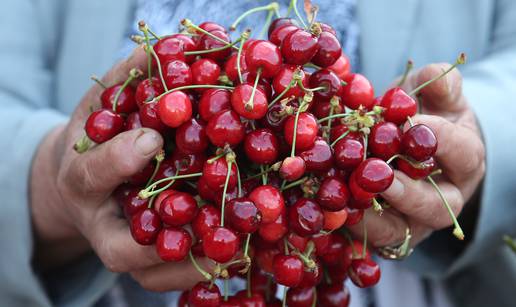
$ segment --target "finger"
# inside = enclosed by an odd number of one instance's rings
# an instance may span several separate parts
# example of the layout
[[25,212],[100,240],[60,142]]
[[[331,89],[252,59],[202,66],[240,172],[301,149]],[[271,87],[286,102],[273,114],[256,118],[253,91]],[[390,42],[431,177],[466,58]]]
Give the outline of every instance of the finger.
[[144,168],[163,146],[163,140],[160,134],[151,129],[145,128],[141,128],[122,133],[110,140],[82,154],[78,154],[71,151],[70,154],[76,157],[69,162],[68,170],[62,179],[70,185],[75,193],[83,199],[95,200],[99,202],[107,198],[117,186],[139,171]]
[[[414,123],[426,125],[432,129],[436,136],[438,143],[437,149],[435,157],[449,179],[460,188],[466,198],[472,195],[478,182],[479,182],[483,175],[485,167],[485,150],[482,141],[477,133],[471,129],[451,122],[439,116],[423,115],[417,115],[414,119]],[[408,125],[404,128],[408,129]]]
[[[395,171],[395,179],[389,188],[381,194],[388,204],[402,213],[415,220],[434,229],[441,229],[450,226],[452,222],[448,212],[444,206],[443,202],[438,193],[431,184],[423,180],[413,180],[403,173],[399,171]],[[462,194],[456,186],[446,181],[439,181],[438,185],[456,217],[463,207],[464,201]]]
[[[138,270],[131,273],[132,277],[144,288],[150,291],[157,291],[159,292],[175,290],[187,290],[192,288],[197,283],[205,280],[203,276],[198,272],[189,260],[185,260],[177,263],[169,263],[159,264],[143,270]],[[211,272],[214,264],[206,258],[195,259],[196,261],[206,272]]]

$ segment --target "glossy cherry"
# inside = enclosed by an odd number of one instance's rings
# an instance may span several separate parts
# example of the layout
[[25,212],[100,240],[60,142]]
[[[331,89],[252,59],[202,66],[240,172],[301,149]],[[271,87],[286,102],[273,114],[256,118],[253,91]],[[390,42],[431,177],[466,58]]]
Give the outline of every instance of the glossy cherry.
[[434,159],[435,158],[431,157],[423,162],[414,162],[413,161],[414,165],[404,159],[400,159],[396,160],[396,165],[398,169],[413,179],[417,179],[416,180],[425,178],[432,173],[435,168],[436,164]]
[[394,178],[394,174],[392,168],[384,161],[380,159],[376,158],[368,158],[362,162],[354,171],[354,177],[357,183],[361,188],[370,193],[380,193],[386,190],[392,183]]
[[[295,72],[297,70],[297,66],[293,65],[283,65],[279,71],[274,77],[272,84],[275,94],[278,95],[284,91],[288,87],[292,80]],[[283,96],[283,98],[292,97],[301,97],[305,94],[303,90],[296,84],[289,88]],[[306,74],[303,70],[298,70],[301,77],[301,82],[305,87],[309,87],[308,78]]]
[[157,41],[153,48],[160,61],[162,65],[168,62],[176,60],[185,61],[184,48],[184,42],[180,39],[170,36],[169,37],[165,37]]
[[326,68],[334,72],[339,78],[343,80],[344,79],[349,75],[351,71],[350,62],[349,58],[343,53],[342,53],[335,63],[334,63]]
[[115,113],[109,109],[103,109],[92,112],[85,123],[85,130],[88,137],[89,138],[96,143],[101,143],[105,142],[109,140],[118,134],[123,130],[124,126],[124,120],[122,116],[117,113]]
[[[211,34],[226,42],[225,43],[210,36],[205,34],[201,35],[198,41],[197,46],[199,50],[208,50],[223,47],[231,42],[230,38],[225,31],[218,30],[209,31]],[[231,48],[228,48],[214,52],[211,52],[203,54],[204,57],[215,61],[219,61],[223,60],[229,56],[231,52]]]
[[188,254],[192,244],[192,239],[189,233],[185,230],[181,228],[168,227],[162,229],[159,233],[156,242],[156,249],[159,256],[162,260],[167,261],[171,261],[175,262],[184,260]]
[[204,152],[207,148],[209,144],[208,138],[206,134],[206,129],[205,124],[196,119],[192,118],[177,128],[175,135],[176,146],[184,153],[200,153]]
[[318,99],[327,100],[327,101],[337,94],[341,88],[341,81],[337,75],[330,70],[326,69],[320,69],[315,72],[310,76],[309,80],[309,84],[311,88],[324,87],[324,90],[319,90],[314,92],[314,98]]
[[288,212],[289,228],[297,234],[301,236],[308,236],[316,234],[320,232],[324,224],[324,216],[319,204],[313,199],[301,198],[303,199],[298,200],[294,205],[288,208]]
[[361,142],[354,139],[348,138],[343,138],[336,143],[334,149],[334,157],[336,165],[340,168],[345,169],[352,169],[359,165],[362,161],[364,157],[364,148]]
[[350,278],[356,286],[361,288],[365,288],[373,286],[378,283],[381,275],[381,272],[378,264],[368,257],[364,259],[356,259],[352,260],[351,265],[348,272]]
[[[301,112],[299,116],[296,133],[296,142],[295,146],[296,150],[302,151],[309,149],[314,145],[318,132],[318,126],[317,122],[315,118],[312,114],[305,112]],[[286,119],[284,127],[284,133],[285,139],[288,144],[292,146],[294,133],[295,117],[293,114]]]
[[[131,86],[126,86],[122,91],[118,99],[116,109],[116,113],[129,113],[137,110],[137,106],[134,94],[134,90]],[[118,84],[107,88],[102,92],[100,99],[101,99],[102,107],[106,109],[112,109],[115,98],[118,93],[122,87],[122,84]]]
[[[214,61],[210,59],[203,58],[196,61],[191,65],[192,79],[192,83],[196,85],[214,85],[218,83],[219,76],[221,71],[219,65]],[[203,92],[207,89],[198,88],[200,89],[195,89],[199,92]]]
[[283,238],[288,231],[287,219],[286,210],[287,209],[283,208],[278,217],[273,222],[269,223],[264,223],[262,222],[258,230],[259,236],[263,239],[268,242],[279,242],[279,240]]
[[217,285],[209,282],[199,282],[189,291],[188,302],[188,307],[218,307],[222,301],[222,297],[219,289]]
[[279,48],[274,44],[268,41],[264,40],[258,40],[247,49],[245,53],[245,59],[247,66],[248,71],[255,74],[260,70],[260,74],[265,78],[271,78],[275,76],[278,72],[281,67],[282,63],[282,57]]
[[370,193],[365,190],[357,183],[356,174],[354,171],[350,176],[348,183],[351,194],[356,201],[362,202],[362,203],[373,199],[375,195],[374,193]]
[[253,84],[248,83],[244,83],[236,86],[231,96],[231,104],[234,110],[241,116],[248,119],[259,119],[265,116],[268,106],[268,102],[266,94],[259,88],[254,89],[254,96],[252,97],[253,88]]
[[270,164],[276,161],[278,157],[279,153],[279,144],[276,136],[270,130],[266,129],[259,129],[253,131],[246,135],[244,142],[244,149],[247,157],[253,162],[259,164]]
[[171,226],[182,226],[187,224],[191,222],[197,213],[197,203],[193,197],[190,194],[182,192],[175,192],[167,197],[161,202],[159,214],[163,222]]
[[374,90],[372,85],[368,79],[364,76],[360,74],[351,73],[343,80],[348,84],[342,87],[342,88],[340,97],[348,108],[353,109],[357,109],[361,106],[368,110],[372,109],[374,100]]
[[127,131],[137,129],[142,127],[142,122],[141,124],[140,116],[138,112],[131,112],[127,117],[124,123],[124,131]]
[[305,161],[306,167],[307,172],[323,172],[328,170],[332,167],[333,163],[334,156],[331,148],[329,144],[321,137],[317,137],[315,141],[313,146],[309,149],[302,152],[298,155]]
[[403,133],[401,141],[401,149],[404,154],[417,161],[423,161],[427,160],[432,157],[435,153],[437,149],[438,142],[436,137],[433,131],[427,126],[423,124],[419,124],[410,128]]
[[289,157],[284,159],[280,167],[279,171],[280,177],[288,181],[292,181],[296,180],[300,178],[304,175],[306,170],[306,166],[305,162],[301,157],[297,156]]
[[288,290],[286,300],[287,306],[292,307],[311,307],[315,298],[315,290],[311,286],[307,288],[293,288]]
[[227,90],[223,89],[209,89],[204,91],[199,101],[198,110],[199,108],[199,114],[202,119],[207,122],[216,114],[221,111],[231,109],[231,101],[230,103],[231,96],[231,92]]
[[411,97],[402,89],[398,87],[389,89],[385,92],[381,99],[380,104],[384,109],[382,115],[386,121],[392,122],[397,125],[401,125],[406,121],[408,116],[414,116],[417,111],[417,104],[415,100]]
[[[223,188],[225,183],[228,171],[228,163],[224,157],[222,157],[211,161],[209,160],[204,163],[203,170],[203,177],[207,185],[211,188],[217,191]],[[237,168],[235,164],[231,164],[230,176],[228,182],[228,189],[231,189],[236,186],[237,182]]]
[[258,228],[261,222],[261,214],[257,207],[250,199],[246,198],[238,198],[234,199],[227,203],[225,210],[227,219],[233,229],[241,233],[251,233],[255,232]]
[[158,103],[146,103],[141,106],[139,111],[140,119],[142,126],[145,127],[151,128],[163,134],[168,128],[160,119],[158,113]]
[[332,284],[322,284],[316,289],[318,290],[317,295],[318,304],[322,307],[345,307],[349,306],[350,300],[350,294],[348,289],[344,283],[334,283]]
[[245,129],[237,113],[231,110],[225,110],[218,113],[211,118],[208,123],[207,128],[207,134],[209,139],[212,144],[219,147],[223,147],[227,144],[231,146],[235,146],[242,142],[245,136]]
[[298,29],[289,33],[284,39],[282,43],[281,48],[282,55],[286,63],[299,65],[303,65],[311,61],[317,52],[319,48],[316,36],[302,29]]
[[332,231],[338,229],[344,225],[347,219],[348,215],[348,212],[345,208],[338,211],[331,211],[323,210],[324,220],[323,230],[328,231]]
[[335,35],[327,31],[323,31],[319,36],[317,42],[318,47],[318,51],[312,59],[312,62],[316,65],[323,67],[327,67],[332,65],[340,58],[342,51],[341,46],[338,40]]
[[390,122],[381,122],[372,127],[368,140],[368,148],[374,156],[381,159],[386,160],[399,153],[401,149],[401,137],[402,133],[398,126]]
[[231,230],[225,227],[214,227],[207,232],[202,238],[202,244],[203,250],[206,256],[211,259],[215,261],[220,263],[224,263],[230,261],[236,254],[238,250],[239,246],[239,239],[235,233]]
[[151,100],[164,92],[162,84],[159,78],[155,77],[150,78],[152,79],[147,78],[141,81],[136,88],[134,96],[137,104],[140,109],[145,102],[151,101]]
[[[224,67],[224,71],[229,80],[235,83],[239,81],[238,69],[237,62],[238,55],[237,53],[233,53],[225,62]],[[245,62],[245,53],[241,53],[240,58],[240,68],[241,72],[247,72],[247,65]]]
[[169,89],[190,85],[192,84],[192,72],[188,64],[183,61],[177,60],[166,62],[163,66],[163,77],[168,88]]
[[301,281],[303,277],[304,266],[302,261],[296,256],[292,255],[285,255],[279,254],[274,257],[273,264],[273,271],[274,277],[277,283],[289,287],[296,287]]
[[184,92],[180,91],[175,91],[162,96],[158,102],[158,113],[159,117],[164,124],[170,127],[174,128],[178,127],[189,120],[192,116],[192,104],[188,96]]
[[280,47],[282,46],[283,41],[290,33],[295,31],[299,29],[299,27],[295,25],[291,24],[287,24],[277,28],[273,31],[271,33],[269,36],[269,40],[276,45]]
[[345,182],[340,179],[336,177],[326,177],[321,184],[317,193],[317,200],[321,207],[326,210],[333,211],[338,211],[344,209],[347,205],[349,201],[350,197],[350,193],[348,188]]
[[[199,23],[199,28],[200,28],[208,32],[217,31],[227,32],[225,28],[221,25],[215,22],[210,21],[206,21],[200,24]],[[200,33],[199,31],[198,33]]]
[[274,30],[282,26],[287,25],[297,25],[297,21],[295,19],[286,17],[281,17],[283,18],[278,18],[273,20],[270,24],[268,29],[268,33],[269,37]]
[[200,208],[197,215],[196,215],[191,224],[193,232],[197,238],[202,238],[211,229],[219,225],[221,220],[220,210],[211,205],[207,204]]
[[348,215],[346,220],[345,222],[345,226],[352,226],[357,224],[361,221],[363,217],[364,211],[363,209],[359,209],[348,207],[344,209],[346,210]]
[[161,228],[161,221],[157,213],[152,209],[145,209],[138,212],[131,217],[130,229],[132,236],[136,242],[142,245],[151,245],[155,243],[156,239]]
[[258,187],[252,191],[249,195],[249,199],[251,199],[262,214],[262,222],[265,224],[274,222],[285,208],[285,202],[281,193],[278,189],[270,185],[264,185]]

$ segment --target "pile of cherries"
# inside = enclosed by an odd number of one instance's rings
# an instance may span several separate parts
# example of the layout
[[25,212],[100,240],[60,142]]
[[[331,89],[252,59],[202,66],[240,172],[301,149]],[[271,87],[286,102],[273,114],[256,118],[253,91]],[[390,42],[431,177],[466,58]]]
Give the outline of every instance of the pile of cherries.
[[[375,97],[373,87],[366,77],[352,71],[332,26],[314,21],[302,27],[292,18],[278,18],[269,23],[268,40],[252,39],[248,29],[232,42],[228,30],[217,23],[207,22],[197,25],[186,19],[182,21],[183,33],[159,37],[140,21],[141,36],[135,36],[133,40],[145,45],[149,63],[148,77],[134,68],[125,83],[106,86],[101,96],[102,108],[91,113],[85,125],[86,136],[76,144],[77,151],[84,151],[94,143],[102,143],[127,130],[148,127],[162,133],[166,147],[150,164],[117,189],[115,195],[127,219],[135,241],[143,245],[155,245],[158,255],[165,261],[181,261],[188,258],[206,279],[181,295],[180,306],[348,306],[350,297],[344,282],[348,277],[357,287],[371,287],[380,279],[380,269],[364,242],[354,239],[346,227],[361,222],[365,210],[372,208],[379,213],[387,206],[380,196],[393,182],[395,168],[415,179],[425,179],[435,171],[437,140],[430,127],[419,124],[402,131],[403,124],[417,112],[416,91],[407,93],[399,87],[389,89],[383,96]],[[247,280],[247,288],[231,296],[221,292],[215,279],[243,278]],[[195,257],[207,257],[214,261],[214,269],[200,268]],[[282,301],[276,298],[277,283],[288,288]],[[268,10],[277,9],[277,3],[264,7]]]

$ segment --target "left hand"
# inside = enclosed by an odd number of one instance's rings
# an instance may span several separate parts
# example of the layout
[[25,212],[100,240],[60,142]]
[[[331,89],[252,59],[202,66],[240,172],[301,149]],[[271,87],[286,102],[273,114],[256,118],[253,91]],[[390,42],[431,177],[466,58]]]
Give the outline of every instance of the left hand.
[[[459,70],[455,69],[444,77],[421,90],[422,107],[421,114],[413,117],[414,124],[425,124],[433,130],[438,140],[438,147],[435,156],[438,165],[443,171],[443,175],[434,178],[451,206],[456,217],[460,213],[465,203],[472,197],[485,173],[485,149],[475,115],[462,91],[462,78]],[[373,247],[396,246],[403,242],[408,226],[412,235],[410,246],[414,247],[434,231],[452,225],[452,221],[437,192],[426,180],[414,180],[399,171],[395,171],[395,178],[391,186],[381,195],[391,207],[385,210],[381,217],[371,209],[365,211],[365,217],[368,240]],[[406,92],[431,79],[449,67],[449,64],[430,64],[409,75],[403,87]],[[363,237],[363,225],[361,224],[350,227],[352,232],[359,237]],[[404,128],[405,132],[409,127],[408,122]]]

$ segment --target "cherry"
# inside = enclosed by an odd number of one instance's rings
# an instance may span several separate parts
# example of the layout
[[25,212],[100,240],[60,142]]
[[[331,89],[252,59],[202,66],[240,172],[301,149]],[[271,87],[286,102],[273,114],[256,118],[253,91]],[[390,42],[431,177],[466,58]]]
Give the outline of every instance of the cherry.
[[[260,77],[258,81],[258,85],[257,88],[261,89],[269,100],[272,96],[272,88],[270,83],[269,80],[264,78]],[[256,74],[252,74],[248,72],[243,72],[242,74],[243,82],[241,83],[245,83],[254,84],[256,80]]]
[[282,26],[287,25],[297,25],[297,21],[295,19],[286,17],[281,17],[283,18],[278,18],[273,20],[270,24],[268,30],[268,34],[270,39],[270,37],[272,32],[276,29]]
[[359,209],[348,207],[344,209],[346,210],[348,215],[346,220],[345,222],[345,226],[352,226],[358,224],[362,219],[364,212],[364,210],[363,209]]
[[[164,90],[161,81],[156,77],[152,77],[151,79],[147,78],[140,82],[136,88],[134,96],[136,102],[138,107],[141,108],[145,102],[151,101],[151,100],[164,92]],[[118,108],[120,106],[117,106],[117,110]],[[120,97],[119,100],[120,103]]]
[[351,265],[348,272],[349,276],[352,281],[356,286],[361,288],[365,288],[373,286],[378,283],[381,275],[381,272],[378,264],[371,259],[367,258],[363,259],[356,259],[352,260]]
[[260,75],[266,78],[271,78],[275,76],[278,72],[281,67],[282,63],[282,59],[280,51],[278,47],[274,44],[268,41],[264,40],[259,40],[255,42],[255,43],[248,47],[245,53],[245,60],[249,71],[256,74],[260,71]]
[[[210,59],[200,59],[195,61],[191,66],[193,84],[198,85],[213,85],[217,84],[220,74],[220,68],[218,64],[214,61]],[[206,89],[200,88],[195,91],[202,92],[206,91]]]
[[285,121],[287,117],[284,113],[285,107],[278,103],[268,108],[266,115],[260,119],[260,122],[263,126],[272,130],[275,132],[281,132],[283,129]]
[[[362,193],[366,193],[363,195],[368,195],[366,199],[358,200],[351,198],[348,204],[348,205],[350,208],[359,209],[365,210],[371,208],[373,204],[372,198],[368,198],[372,196],[366,192],[362,190]],[[357,194],[356,191],[355,194]]]
[[264,297],[261,293],[258,293],[252,292],[250,297],[249,295],[248,297],[247,290],[240,290],[236,295],[240,300],[240,306],[243,307],[263,307],[267,306]]
[[401,145],[401,130],[394,124],[390,122],[382,122],[373,126],[369,135],[368,148],[374,156],[379,158],[383,160],[387,160],[396,154],[400,153]]
[[367,78],[360,74],[351,73],[343,80],[348,84],[342,87],[342,88],[340,97],[347,107],[351,109],[357,109],[361,106],[368,110],[372,109],[374,100],[374,91],[373,87],[370,82]]
[[398,159],[396,162],[397,169],[398,169],[413,179],[417,179],[416,180],[425,178],[431,174],[434,169],[436,164],[434,158],[430,156],[430,158],[422,162],[416,163],[417,167],[412,165],[412,164],[403,159]]
[[298,29],[289,33],[284,39],[281,46],[281,51],[286,63],[299,65],[303,65],[311,61],[317,52],[319,48],[316,36],[302,29]]
[[[345,110],[345,106],[343,102],[339,99],[337,99],[338,104],[334,107],[329,100],[316,99],[318,100],[313,101],[310,107],[310,111],[318,118],[323,118],[329,116],[333,106],[333,114],[337,114],[341,113]],[[332,125],[340,125],[341,119],[336,118],[329,121],[332,121]],[[329,123],[327,119],[324,123],[325,124]]]
[[[200,24],[199,27],[200,28],[208,32],[216,31],[220,31],[227,32],[225,28],[221,25],[217,23],[211,21],[207,21]],[[200,34],[200,32],[196,32],[199,34]]]
[[289,116],[285,122],[284,129],[284,134],[286,142],[292,147],[294,133],[295,133],[296,133],[296,142],[295,146],[296,150],[302,151],[309,149],[314,145],[318,132],[318,127],[317,122],[315,118],[312,114],[305,112],[301,112],[299,116],[297,127],[297,130],[294,132],[295,122],[295,116]]
[[[224,157],[222,157],[211,161],[209,160],[204,163],[203,170],[203,177],[207,185],[211,188],[217,191],[223,188],[225,183],[228,171],[228,163]],[[228,182],[228,189],[231,189],[236,186],[237,182],[237,168],[234,162],[231,166],[230,175]]]
[[239,298],[235,296],[230,296],[225,300],[221,301],[219,307],[241,307],[241,303]]
[[315,235],[311,237],[311,241],[314,243],[315,247],[315,254],[319,256],[325,254],[328,247],[331,241],[331,234],[321,233]]
[[[237,53],[233,53],[226,61],[224,65],[224,71],[229,80],[235,83],[239,81],[238,69],[237,62],[238,55]],[[241,53],[240,58],[240,66],[241,72],[246,72],[247,70],[247,65],[245,61],[245,53]]]
[[190,194],[182,192],[175,192],[170,195],[162,200],[159,213],[161,218],[163,222],[171,226],[182,226],[187,224],[191,222],[197,213],[197,203],[193,197]]
[[118,134],[123,130],[124,126],[124,120],[122,116],[114,112],[109,109],[101,109],[91,113],[86,122],[85,126],[85,130],[88,137],[89,138],[96,143],[101,143],[105,142],[109,140]]
[[382,115],[386,121],[392,122],[397,125],[401,125],[406,121],[408,116],[414,116],[417,111],[417,104],[415,100],[411,97],[402,89],[398,87],[389,89],[385,92],[381,99],[380,104],[384,109]]
[[262,222],[263,224],[275,222],[285,208],[285,205],[283,197],[280,191],[276,188],[270,185],[264,185],[256,188],[249,194],[249,199],[254,202],[254,203],[262,215]]
[[[137,106],[136,101],[134,95],[134,90],[130,86],[126,86],[122,91],[118,99],[116,109],[116,113],[129,113],[137,110]],[[101,99],[102,107],[106,109],[113,109],[113,105],[116,96],[120,90],[123,86],[122,84],[118,84],[107,88],[102,92],[100,99]]]
[[273,294],[276,293],[277,287],[276,283],[270,282],[270,275],[261,269],[256,266],[251,266],[251,282],[250,284],[252,293],[259,293],[264,295],[268,292]]
[[319,284],[322,280],[324,272],[324,270],[320,261],[316,258],[313,259],[315,265],[314,269],[306,270],[303,273],[303,277],[301,281],[298,285],[297,287],[300,288],[310,288],[314,287]]
[[182,291],[180,296],[178,300],[178,307],[188,307],[188,301],[189,291],[187,290],[183,291]]
[[[183,44],[183,51],[195,51],[197,47],[195,43],[192,38],[186,35],[179,33],[177,33],[169,36],[173,38],[180,40]],[[189,64],[191,64],[194,60],[195,62],[195,55],[186,55],[185,58],[185,62]]]
[[376,158],[368,158],[361,163],[354,171],[354,177],[358,185],[364,190],[370,193],[380,193],[384,191],[392,184],[394,177],[393,171],[389,165],[384,161],[380,159]]
[[123,206],[124,214],[128,217],[130,217],[143,210],[148,207],[148,203],[149,199],[141,199],[138,195],[138,194],[140,190],[139,188],[132,188],[123,199]]
[[255,232],[258,228],[261,222],[261,214],[254,203],[247,198],[238,198],[232,200],[228,202],[225,210],[227,219],[231,225],[234,230],[241,233],[251,233]]
[[273,262],[273,271],[275,279],[277,283],[289,287],[296,287],[301,281],[303,277],[303,273],[304,269],[303,263],[297,256],[291,255],[285,255],[279,254],[274,257]]
[[219,225],[221,220],[220,210],[211,205],[207,204],[200,208],[198,213],[192,221],[191,225],[193,232],[197,238],[203,238],[203,236],[209,232],[209,230]]
[[142,122],[141,124],[140,116],[138,112],[131,112],[127,117],[124,123],[124,131],[128,131],[140,128],[142,127]]
[[161,206],[163,200],[169,196],[177,192],[176,190],[168,189],[158,194],[153,204],[154,210],[159,214]]
[[168,128],[160,119],[158,115],[158,103],[146,103],[141,106],[139,111],[140,119],[143,127],[151,128],[163,134]]
[[320,22],[319,25],[321,29],[322,32],[327,32],[335,36],[337,35],[337,34],[334,28],[331,26],[325,23]]
[[284,207],[278,217],[273,222],[269,223],[264,223],[262,218],[262,223],[259,228],[258,232],[261,238],[268,242],[277,242],[284,237],[288,230],[286,211]]
[[268,106],[268,102],[266,94],[259,88],[254,89],[254,97],[253,94],[253,85],[248,83],[243,83],[235,87],[231,96],[231,104],[234,110],[241,116],[248,119],[258,119],[264,117],[267,111]]
[[326,68],[334,72],[340,79],[344,79],[349,75],[351,71],[350,62],[349,58],[343,53],[342,53],[335,63],[334,63]]
[[332,284],[323,284],[320,286],[318,288],[317,296],[318,304],[323,307],[345,307],[349,306],[350,300],[350,294],[348,289],[344,283],[334,283]]
[[251,132],[245,137],[244,144],[244,149],[247,157],[253,162],[259,164],[270,164],[276,161],[278,157],[279,153],[279,145],[278,141],[276,137],[270,130],[266,129],[259,129]]
[[184,260],[188,253],[192,244],[192,239],[189,233],[185,230],[181,228],[167,227],[169,228],[163,228],[159,233],[156,242],[156,249],[159,256],[162,260],[167,261],[172,261],[176,262]]
[[435,153],[437,149],[438,142],[436,137],[432,130],[427,126],[423,124],[419,124],[410,128],[403,133],[401,141],[401,148],[403,153],[407,155],[414,160],[419,161],[423,161],[427,160],[432,157]]
[[192,118],[177,128],[175,135],[175,139],[177,148],[183,152],[187,154],[194,153],[201,153],[205,151],[208,147],[209,143],[208,138],[206,134],[206,130],[205,125],[198,120]]
[[199,114],[202,119],[207,122],[216,114],[221,111],[231,109],[231,105],[230,101],[231,97],[231,93],[227,90],[223,89],[209,89],[204,91],[199,101]]
[[207,134],[210,141],[214,146],[222,147],[227,144],[231,146],[235,146],[242,142],[245,136],[245,130],[243,125],[237,113],[231,110],[223,110],[212,117],[209,121],[207,127]]
[[224,263],[230,261],[236,254],[238,250],[239,246],[239,240],[235,233],[231,230],[227,228],[223,227],[214,227],[207,232],[202,238],[202,244],[203,250],[206,256],[211,259],[215,261],[220,263]]
[[314,288],[308,287],[310,288],[294,288],[290,289],[287,293],[286,302],[287,302],[287,306],[292,307],[311,307],[315,298],[315,293]]
[[364,157],[364,148],[361,142],[354,139],[344,137],[336,143],[334,149],[334,156],[335,162],[338,167],[342,169],[352,169],[359,165],[362,161]]
[[332,167],[333,163],[333,155],[332,150],[328,143],[321,137],[317,137],[315,141],[313,146],[309,149],[302,152],[298,155],[305,161],[306,167],[307,172],[323,172],[328,170]]
[[174,128],[178,127],[187,121],[192,117],[192,104],[188,96],[184,92],[180,91],[176,91],[164,95],[158,102],[158,113],[159,117],[164,124],[170,127]]
[[207,282],[199,282],[189,291],[188,302],[188,307],[218,307],[222,301],[221,293],[217,285],[213,283]]
[[304,175],[306,170],[306,166],[305,162],[301,157],[297,156],[289,157],[284,159],[279,170],[280,177],[288,181],[292,181],[296,180],[300,178]]
[[[212,35],[217,37],[221,39],[227,43],[224,43],[208,35],[204,34],[199,38],[197,45],[199,50],[208,50],[218,48],[226,46],[225,45],[230,43],[230,38],[226,32],[221,30],[213,30],[209,31]],[[222,50],[207,53],[203,54],[204,57],[210,59],[217,61],[223,60],[229,56],[231,51],[230,47]]]
[[309,81],[310,87],[315,88],[320,87],[324,87],[325,89],[314,92],[314,98],[318,99],[329,100],[338,93],[341,87],[341,81],[337,75],[330,70],[326,69],[320,69],[315,72],[310,76]]
[[324,216],[322,211],[319,205],[315,200],[304,198],[298,200],[295,204],[288,209],[289,228],[297,234],[301,236],[308,236],[316,234],[320,232],[324,224]]
[[163,78],[168,88],[171,89],[182,86],[191,85],[192,83],[192,71],[189,66],[185,62],[178,60],[167,62],[163,65]]
[[324,222],[323,229],[327,231],[332,231],[338,229],[345,224],[345,223],[347,219],[348,213],[346,209],[342,209],[338,211],[331,211],[323,210],[324,220]]
[[338,40],[335,36],[336,35],[324,30],[319,36],[318,41],[317,39],[318,50],[314,57],[312,58],[312,62],[316,65],[323,67],[327,67],[332,65],[340,58],[342,51],[341,46]]
[[279,250],[274,246],[270,246],[263,244],[261,245],[257,245],[260,247],[255,249],[255,256],[256,262],[258,267],[264,271],[270,274],[273,274],[273,261],[276,255],[280,254]]
[[[293,232],[291,232],[286,236],[286,240],[291,244],[293,248],[290,249],[296,249],[301,252],[304,252],[308,244],[309,240],[309,238],[300,236]],[[284,248],[284,242],[279,241],[281,242],[278,242],[278,247],[280,250]]]
[[346,133],[348,133],[343,137],[345,138],[357,140],[357,141],[361,141],[362,139],[359,132],[353,131],[349,131],[349,128],[344,124],[340,125],[339,123],[339,125],[332,127],[330,134],[330,140],[331,142],[335,142],[342,135]]
[[169,36],[170,37],[165,37],[157,41],[153,48],[160,61],[162,65],[168,62],[176,60],[185,61],[184,48],[184,42],[177,38]]
[[[355,200],[361,203],[371,200],[374,198],[375,194],[373,193],[368,192],[361,187],[357,182],[356,176],[356,172],[354,171],[350,176],[348,183],[351,194]],[[352,205],[351,202],[350,205]]]
[[299,29],[299,27],[295,25],[291,24],[286,24],[277,28],[273,31],[271,33],[269,36],[269,40],[273,43],[278,46],[281,46],[286,36],[290,34],[290,33]]
[[318,202],[324,210],[335,211],[339,211],[345,208],[349,201],[350,197],[350,193],[348,188],[345,182],[340,179],[336,177],[326,177],[321,184],[317,193],[317,198]]
[[[276,75],[273,80],[272,85],[275,93],[278,95],[284,91],[290,84],[297,69],[297,66],[293,65],[283,65],[282,67]],[[301,97],[304,95],[304,91],[296,84],[286,91],[283,97],[285,98],[290,97]],[[308,78],[306,74],[303,70],[299,70],[301,77],[301,81],[304,86],[308,88]]]
[[197,173],[202,171],[204,163],[207,159],[204,152],[200,153],[188,154],[183,152],[179,150],[175,150],[170,158],[170,159],[174,165],[175,170],[177,170],[179,175],[183,175]]
[[152,209],[145,209],[138,212],[131,217],[130,229],[132,236],[136,242],[142,245],[151,245],[155,242],[159,232],[161,228],[161,221],[157,213]]
[[321,259],[328,265],[335,265],[344,259],[345,251],[345,247],[348,245],[347,240],[340,235],[333,233],[330,236],[330,241],[328,245],[325,250],[324,254],[321,255]]

